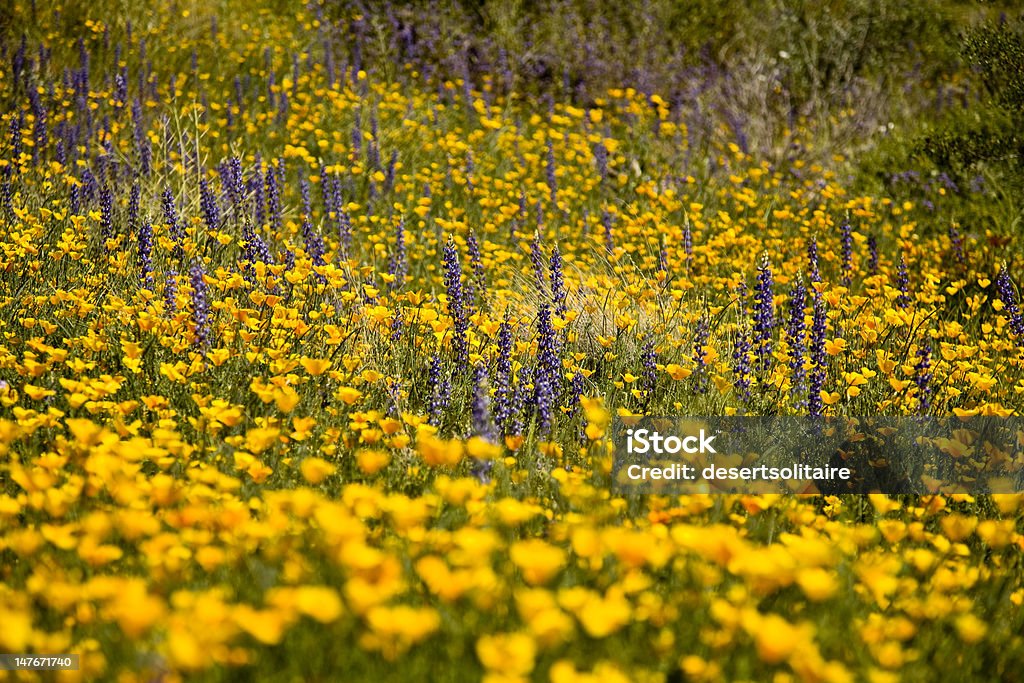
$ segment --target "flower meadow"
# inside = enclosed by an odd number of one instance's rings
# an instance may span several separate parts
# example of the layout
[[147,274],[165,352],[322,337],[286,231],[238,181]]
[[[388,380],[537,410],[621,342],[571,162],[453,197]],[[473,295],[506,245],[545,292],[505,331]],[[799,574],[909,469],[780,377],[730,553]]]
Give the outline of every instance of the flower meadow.
[[499,69],[475,79],[425,71],[408,30],[405,60],[373,59],[381,21],[328,3],[155,3],[129,22],[111,3],[14,1],[0,54],[0,652],[80,653],[79,672],[8,673],[12,680],[173,680],[793,681],[1012,680],[1024,665],[1022,495],[820,495],[812,488],[789,495],[617,495],[611,478],[613,419],[638,415],[1017,415],[1024,390],[1024,313],[1016,285],[1024,263],[1005,234],[945,211],[985,192],[942,174],[907,172],[886,191],[865,192],[840,150],[823,154],[807,120],[793,118],[783,158],[761,156],[728,126],[638,87],[611,87],[588,101],[521,94]]

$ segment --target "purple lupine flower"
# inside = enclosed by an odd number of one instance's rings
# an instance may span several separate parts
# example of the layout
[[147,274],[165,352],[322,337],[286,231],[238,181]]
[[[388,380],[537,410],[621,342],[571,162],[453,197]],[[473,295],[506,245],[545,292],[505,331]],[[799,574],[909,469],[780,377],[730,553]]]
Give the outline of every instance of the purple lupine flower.
[[467,249],[470,260],[470,265],[472,277],[467,279],[466,288],[466,300],[481,310],[486,307],[486,284],[484,267],[478,241],[474,233],[470,232],[467,238]]
[[482,361],[474,367],[473,375],[474,379],[474,391],[471,404],[472,428],[474,433],[492,443],[496,442],[497,438],[492,418],[490,397],[489,378],[486,366]]
[[347,212],[343,210],[339,210],[337,216],[339,243],[339,256],[343,259],[347,259],[351,245],[352,231],[350,218]]
[[852,280],[852,248],[853,242],[851,225],[847,219],[840,225],[841,237],[841,243],[842,273],[841,284],[845,287],[850,287]]
[[806,305],[807,291],[801,280],[797,280],[791,289],[789,303],[789,318],[786,332],[788,348],[788,363],[791,374],[791,392],[792,396],[798,396],[803,392],[806,376],[804,357],[806,342],[805,316],[804,309]]
[[450,379],[444,374],[441,359],[436,355],[431,358],[428,373],[428,384],[430,391],[430,400],[428,412],[428,422],[435,427],[440,427],[443,416],[449,401],[451,390]]
[[497,338],[497,350],[498,354],[494,379],[495,388],[494,403],[494,421],[503,433],[508,433],[508,421],[512,417],[513,385],[513,370],[512,363],[513,333],[507,312],[499,328]]
[[139,164],[140,171],[143,175],[150,176],[152,165],[152,149],[150,141],[146,133],[146,128],[143,115],[142,105],[140,100],[137,97],[132,106],[132,115],[134,126],[134,137]]
[[537,410],[540,433],[545,436],[550,433],[553,423],[553,409],[556,404],[561,377],[561,363],[558,353],[558,344],[555,331],[551,323],[551,311],[547,304],[542,304],[538,314],[538,338],[537,365],[534,376],[534,399]]
[[273,165],[268,164],[266,172],[266,180],[267,210],[272,228],[278,231],[282,228],[283,222],[281,200],[280,194],[281,188],[279,187],[278,176]]
[[255,268],[255,263],[263,263],[268,265],[273,262],[269,248],[257,231],[251,226],[246,226],[243,230],[243,245],[245,261],[243,268],[243,275],[250,284],[255,284],[256,273]]
[[164,214],[164,219],[168,227],[168,232],[175,245],[173,252],[174,258],[179,259],[183,257],[183,249],[185,234],[184,226],[179,221],[175,200],[173,195],[169,188],[162,193],[162,206]]
[[594,146],[593,151],[595,162],[599,176],[602,181],[608,176],[608,151],[602,140]]
[[19,164],[23,149],[22,134],[22,130],[24,123],[24,114],[19,111],[19,115],[11,118],[9,125],[9,133],[11,144],[11,159],[15,164]]
[[748,291],[746,283],[741,281],[736,288],[736,297],[738,321],[736,330],[732,357],[733,363],[734,387],[743,394],[744,399],[749,398],[749,389],[751,382],[751,375],[750,354],[752,349],[750,324],[747,312],[747,303]]
[[[314,266],[323,266],[327,263],[324,258],[325,252],[325,246],[323,238],[314,228],[308,216],[304,216],[302,226],[302,231],[304,243],[304,248],[311,261]],[[317,279],[321,282],[327,282],[323,275],[317,274]]]
[[361,151],[363,138],[363,134],[361,128],[361,115],[359,111],[356,111],[354,115],[353,128],[351,136],[352,146],[354,153],[358,155]]
[[262,227],[266,219],[266,203],[265,194],[264,173],[262,159],[257,155],[254,168],[249,183],[249,192],[252,198],[253,218],[257,227]]
[[538,232],[530,243],[530,258],[536,283],[539,291],[543,298],[547,297],[548,290],[546,274],[545,261],[540,243],[540,236]]
[[551,205],[554,209],[558,209],[557,193],[558,189],[557,184],[555,159],[552,140],[549,138],[547,142],[546,171],[546,177],[550,195],[550,201]]
[[658,256],[658,264],[657,269],[659,273],[667,273],[668,269],[668,255],[666,243],[664,237],[660,241]]
[[165,311],[168,316],[173,316],[177,310],[177,273],[174,269],[167,271],[164,288],[164,297]]
[[962,269],[966,264],[966,254],[965,254],[963,238],[955,225],[950,225],[948,233],[955,261]]
[[561,317],[565,316],[567,312],[567,295],[565,288],[562,257],[556,243],[553,248],[549,263],[550,267],[551,294],[555,314]]
[[462,275],[458,253],[453,238],[449,237],[443,251],[443,257],[445,272],[445,282],[447,293],[447,304],[448,312],[453,324],[453,334],[452,345],[458,362],[463,363],[468,362],[469,354],[467,335],[468,323],[462,286]]
[[931,406],[932,389],[930,385],[932,377],[931,367],[932,357],[932,346],[927,341],[924,345],[919,347],[917,351],[918,362],[915,366],[915,374],[914,381],[917,388],[918,410],[919,414],[926,415]]
[[686,257],[685,261],[688,269],[692,263],[693,255],[693,243],[691,226],[688,219],[683,226],[683,247]]
[[505,424],[505,433],[509,435],[520,435],[523,431],[523,418],[524,410],[531,406],[535,406],[535,388],[534,384],[535,370],[527,365],[523,365],[518,372],[513,390],[510,410],[510,414]]
[[34,144],[32,152],[33,161],[38,161],[40,153],[42,155],[48,141],[48,132],[46,120],[46,111],[43,105],[37,89],[34,88],[29,90],[29,99],[32,112],[35,119],[33,127],[33,134]]
[[[493,443],[497,442],[497,435],[491,415],[488,376],[486,366],[480,362],[474,369],[474,389],[471,407],[472,423],[473,432],[488,442]],[[493,464],[490,460],[475,460],[470,471],[480,482],[485,484],[490,481],[490,474]]]
[[[13,166],[6,166],[3,170],[3,175],[4,181],[0,188],[0,205],[9,210],[11,206],[10,203],[13,195],[11,189],[11,177],[13,174]],[[78,184],[73,184],[69,189],[69,205],[70,209],[73,214],[78,214],[81,209],[81,196]]]
[[710,320],[706,311],[698,319],[694,330],[692,359],[695,366],[692,383],[694,393],[701,394],[707,393],[708,387],[707,367],[705,359],[705,348],[708,344],[710,331]]
[[137,182],[132,185],[130,192],[127,214],[128,227],[129,233],[137,233],[140,227],[139,222],[140,196],[140,187]]
[[286,122],[289,105],[289,97],[287,93],[282,91],[278,99],[278,108],[275,117],[275,122],[279,123]]
[[240,207],[245,189],[243,183],[243,177],[241,161],[238,157],[230,157],[222,166],[220,171],[221,183],[227,197],[233,209],[236,216],[240,214]]
[[405,239],[405,225],[404,218],[401,217],[396,227],[395,238],[395,247],[390,260],[389,267],[389,274],[395,278],[391,285],[393,290],[401,288],[404,284],[408,269]]
[[95,176],[89,168],[83,169],[81,182],[83,190],[84,197],[89,204],[94,201],[100,193],[98,181]]
[[474,190],[473,177],[475,168],[472,153],[468,151],[466,157],[465,169],[466,187],[467,191],[471,196]]
[[1006,263],[1004,261],[995,280],[997,295],[1002,303],[1005,314],[1009,322],[1010,330],[1013,335],[1017,336],[1020,342],[1024,344],[1024,315],[1022,315],[1016,289],[1012,280],[1009,275]]
[[[581,406],[581,400],[585,391],[585,377],[578,367],[573,375],[565,402],[565,407],[568,411],[570,419],[574,418],[579,414]],[[581,425],[581,440],[586,439],[585,430]]]
[[211,311],[209,299],[209,288],[204,278],[205,274],[201,262],[195,261],[190,270],[190,280],[192,288],[192,302],[194,322],[193,328],[196,346],[203,350],[209,346],[210,338],[210,315]]
[[383,193],[386,194],[392,190],[394,183],[398,158],[398,153],[397,150],[391,153],[385,173],[385,177],[383,189]]
[[113,219],[113,194],[109,187],[104,187],[100,192],[101,224],[101,238],[104,245],[104,249],[110,249],[107,245],[108,240],[114,239],[115,231]]
[[819,416],[823,414],[824,406],[821,394],[824,389],[827,369],[827,355],[825,347],[827,328],[827,317],[824,297],[821,292],[816,291],[814,295],[812,323],[810,338],[810,352],[812,367],[810,375],[808,401],[808,411],[811,416]]
[[137,231],[138,241],[138,262],[141,278],[143,285],[146,289],[152,290],[153,286],[153,280],[152,276],[153,270],[152,256],[153,246],[153,232],[151,224],[148,220],[143,220]]
[[203,216],[209,230],[214,230],[218,228],[220,223],[220,218],[219,209],[214,194],[210,189],[206,179],[202,178],[199,182],[200,200],[200,205]]
[[807,242],[807,253],[808,259],[809,279],[811,283],[821,282],[821,278],[819,268],[819,257],[817,241],[815,237],[810,237]]
[[909,280],[909,275],[907,266],[905,256],[901,254],[897,272],[896,283],[899,294],[896,298],[896,304],[901,308],[907,308],[910,304],[912,300],[910,295]]
[[604,229],[605,245],[606,251],[610,254],[614,252],[614,244],[612,219],[611,215],[607,210],[603,210],[601,220]]
[[307,217],[312,217],[312,206],[309,182],[304,175],[300,175],[299,182],[300,195],[302,204],[302,214]]
[[878,275],[879,253],[878,249],[877,238],[873,234],[868,236],[867,240],[867,244],[869,251],[869,261],[868,266],[870,276]]
[[767,252],[762,257],[758,267],[757,286],[754,297],[754,320],[753,329],[756,355],[758,367],[763,371],[768,367],[771,358],[772,338],[775,323],[773,285],[773,277]]
[[391,322],[390,329],[390,341],[395,343],[401,340],[402,334],[404,327],[404,319],[400,308],[397,308]]

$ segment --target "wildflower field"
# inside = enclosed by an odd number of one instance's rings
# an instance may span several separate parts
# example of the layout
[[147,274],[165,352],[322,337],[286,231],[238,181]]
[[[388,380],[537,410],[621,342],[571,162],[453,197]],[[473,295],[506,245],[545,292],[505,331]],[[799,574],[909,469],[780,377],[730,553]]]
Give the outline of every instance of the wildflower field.
[[[582,87],[570,71],[514,65],[505,50],[463,49],[420,9],[363,7],[345,2],[149,2],[13,0],[0,19],[0,653],[78,653],[79,672],[6,672],[10,680],[755,681],[1016,680],[1024,668],[1024,495],[822,495],[812,487],[789,495],[620,495],[612,485],[612,421],[635,415],[1018,415],[1024,392],[1024,316],[1016,284],[1024,266],[1010,180],[982,164],[958,174],[926,161],[869,173],[892,124],[859,117],[869,80],[855,82],[844,106],[752,121],[757,98],[740,99],[744,79],[716,72],[707,56],[678,77],[692,89],[660,93],[642,78]],[[894,88],[930,108],[902,111],[901,125],[985,98],[970,69],[960,65]],[[770,79],[763,81],[763,112],[789,92]],[[561,38],[586,52],[581,35]]]

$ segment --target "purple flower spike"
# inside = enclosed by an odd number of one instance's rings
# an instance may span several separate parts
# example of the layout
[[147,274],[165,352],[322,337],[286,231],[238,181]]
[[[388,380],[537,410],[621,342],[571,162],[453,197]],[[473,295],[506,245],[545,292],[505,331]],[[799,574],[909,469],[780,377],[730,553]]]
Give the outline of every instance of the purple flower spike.
[[208,347],[210,342],[210,315],[209,288],[204,279],[204,270],[201,262],[195,261],[190,270],[190,280],[192,288],[192,299],[194,323],[194,333],[196,346],[205,351]]
[[821,293],[816,291],[813,302],[813,312],[810,347],[810,352],[812,364],[808,400],[808,413],[813,416],[823,415],[824,405],[821,394],[824,389],[827,370],[827,354],[825,348],[825,344],[827,329],[827,321],[824,297]]
[[899,293],[896,299],[896,304],[901,308],[907,308],[910,304],[912,299],[909,293],[909,275],[905,257],[901,253],[900,261],[898,265],[896,280],[897,288]]
[[464,363],[469,361],[469,353],[467,336],[468,326],[468,321],[462,284],[462,275],[458,253],[453,238],[449,237],[443,251],[448,312],[453,324],[453,336],[452,345],[458,362]]
[[919,414],[927,414],[931,406],[932,389],[930,385],[932,377],[931,367],[932,357],[932,349],[931,344],[926,342],[923,346],[919,347],[917,353],[918,362],[915,366],[915,376],[914,381],[917,388],[918,410]]
[[768,256],[764,253],[758,267],[757,286],[754,298],[754,323],[753,328],[756,354],[758,366],[762,371],[768,368],[771,359],[772,337],[775,324],[773,293],[773,277]]
[[1001,267],[995,281],[998,296],[1003,305],[1003,309],[1009,322],[1010,330],[1012,334],[1018,337],[1018,342],[1024,344],[1024,316],[1021,312],[1016,289],[1008,273],[1005,261]]
[[786,332],[788,345],[788,363],[791,373],[791,392],[795,397],[803,392],[806,376],[804,358],[806,339],[804,312],[806,301],[807,291],[802,282],[798,280],[793,286],[790,294],[789,309],[789,318]]

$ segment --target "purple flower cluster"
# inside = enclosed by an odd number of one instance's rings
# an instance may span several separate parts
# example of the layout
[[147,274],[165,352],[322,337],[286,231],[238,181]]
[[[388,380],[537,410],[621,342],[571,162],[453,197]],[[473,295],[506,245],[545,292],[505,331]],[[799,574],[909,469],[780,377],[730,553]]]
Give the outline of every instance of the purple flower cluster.
[[750,362],[750,355],[752,348],[750,326],[744,315],[744,320],[740,322],[736,332],[732,354],[733,364],[732,369],[734,378],[733,385],[743,400],[749,400],[752,370]]
[[281,183],[280,176],[283,176],[283,165],[279,165],[276,169],[273,165],[268,165],[265,178],[266,189],[267,209],[271,226],[276,230],[280,230],[283,224],[283,218],[280,191],[281,193]]
[[175,245],[173,251],[173,257],[180,260],[183,256],[183,250],[185,235],[185,230],[179,219],[174,196],[169,188],[162,193],[162,206],[164,214],[164,219],[168,227],[168,233]]
[[243,266],[243,275],[250,284],[255,284],[255,264],[260,263],[269,264],[273,263],[272,257],[269,249],[266,243],[255,229],[251,226],[246,226],[243,230],[244,255],[245,259]]
[[607,148],[602,141],[595,144],[593,151],[596,167],[600,178],[603,180],[608,176],[608,152]]
[[807,253],[808,259],[809,279],[811,283],[821,282],[819,266],[819,257],[817,241],[815,237],[810,237],[807,242]]
[[771,358],[772,339],[775,323],[773,285],[773,276],[768,256],[764,254],[758,266],[757,285],[754,297],[754,321],[753,328],[756,358],[759,369],[763,371],[769,366]]
[[1021,343],[1024,343],[1024,316],[1021,311],[1015,286],[1009,275],[1006,263],[1003,263],[995,281],[997,294],[1003,305],[1003,309],[1009,322],[1010,330],[1013,335],[1017,336]]
[[201,211],[208,230],[215,230],[219,228],[220,222],[220,211],[216,199],[205,178],[199,180],[200,204]]
[[473,432],[477,435],[492,443],[498,441],[492,417],[490,399],[489,379],[486,365],[481,362],[474,367],[474,390],[471,409]]
[[164,290],[164,299],[165,311],[168,316],[174,315],[177,311],[177,272],[174,270],[169,270],[166,275]]
[[442,360],[436,355],[431,358],[428,373],[428,385],[430,392],[430,398],[428,414],[429,424],[439,427],[450,398],[451,390],[450,378],[444,375]]
[[567,296],[565,288],[562,257],[556,244],[552,251],[549,263],[550,271],[551,295],[555,314],[561,317],[565,316],[567,312]]
[[657,389],[657,355],[653,341],[650,338],[646,339],[641,351],[640,362],[640,377],[641,389],[644,393],[647,403],[650,403],[653,399]]
[[458,253],[453,238],[449,238],[443,250],[443,258],[445,273],[445,284],[447,292],[447,304],[448,312],[453,324],[453,334],[452,345],[457,361],[461,363],[468,362],[469,354],[467,335],[469,321],[466,310],[462,282],[462,273]]
[[543,299],[547,297],[548,290],[545,261],[542,249],[540,243],[540,236],[538,232],[530,244],[530,259],[533,270],[534,276],[539,292]]
[[204,351],[209,345],[210,339],[210,315],[209,288],[204,278],[205,274],[201,262],[195,261],[190,270],[190,279],[192,290],[192,302],[194,322],[195,345]]
[[466,282],[466,297],[468,302],[478,309],[486,308],[486,280],[483,262],[478,240],[472,231],[467,238],[467,251],[469,256],[472,275]]
[[963,238],[959,231],[955,225],[951,225],[948,232],[954,259],[958,266],[962,267],[966,266],[966,257]]
[[708,386],[707,367],[705,359],[704,347],[708,344],[710,332],[710,320],[706,312],[701,315],[696,324],[693,340],[693,360],[695,367],[692,383],[694,392],[698,394],[708,393]]
[[827,367],[827,355],[825,347],[827,328],[827,317],[824,297],[821,292],[815,292],[813,303],[813,312],[810,339],[810,354],[812,366],[810,376],[808,402],[809,415],[818,416],[823,414],[824,406],[821,394],[825,387]]
[[852,229],[848,219],[840,225],[841,240],[842,275],[841,280],[842,286],[847,287],[851,286],[853,266],[852,264],[853,250],[853,246]]
[[896,280],[897,289],[899,293],[896,299],[897,306],[904,309],[908,307],[912,300],[909,293],[909,275],[905,257],[901,254],[900,260],[898,266]]
[[115,236],[115,230],[113,220],[113,196],[112,192],[108,187],[104,187],[100,192],[101,224],[101,238],[103,243],[104,249],[108,249],[107,242]]
[[550,433],[553,423],[553,412],[560,386],[561,374],[561,363],[558,353],[558,343],[555,331],[551,323],[551,312],[548,304],[543,304],[540,308],[538,316],[538,338],[537,365],[534,375],[534,401],[537,409],[539,426],[541,434],[546,435]]
[[610,254],[614,252],[614,247],[613,224],[611,214],[606,210],[602,211],[601,221],[604,232],[605,247],[607,252]]
[[395,230],[395,246],[389,264],[389,274],[395,278],[391,285],[392,289],[399,289],[404,285],[406,276],[408,272],[408,266],[405,236],[405,223],[404,218],[400,218]]
[[129,233],[136,234],[139,229],[139,221],[140,199],[141,191],[138,183],[134,183],[130,191],[128,207],[128,227]]
[[143,221],[138,229],[138,262],[141,280],[145,288],[152,290],[153,286],[153,264],[152,260],[153,242],[153,232],[152,227],[149,221]]
[[917,388],[918,412],[923,415],[927,413],[931,405],[931,401],[932,389],[930,385],[932,378],[931,366],[932,356],[932,349],[931,344],[927,342],[918,348],[917,353],[918,362],[915,366],[915,374],[914,381]]
[[547,182],[549,189],[550,197],[550,201],[552,208],[557,210],[558,206],[557,197],[557,190],[558,192],[556,173],[556,164],[552,141],[550,139],[547,141],[546,172]]
[[497,358],[494,379],[495,388],[494,399],[494,419],[499,429],[504,433],[508,433],[509,422],[513,412],[513,399],[514,395],[512,358],[513,342],[513,331],[507,314],[499,327],[496,344],[497,348]]
[[870,276],[874,276],[878,274],[879,256],[877,238],[873,234],[868,236],[867,240],[867,244],[869,252],[868,265],[868,271]]
[[804,389],[806,374],[804,359],[806,348],[805,308],[807,295],[807,291],[802,281],[797,280],[791,289],[789,301],[789,317],[786,332],[788,348],[788,363],[791,374],[791,392],[793,396],[799,396]]

